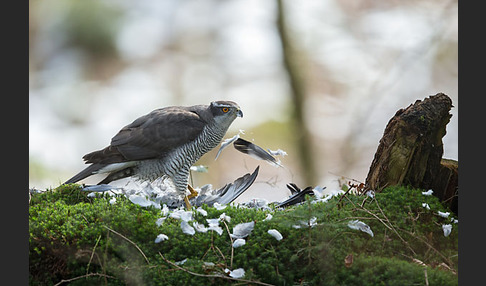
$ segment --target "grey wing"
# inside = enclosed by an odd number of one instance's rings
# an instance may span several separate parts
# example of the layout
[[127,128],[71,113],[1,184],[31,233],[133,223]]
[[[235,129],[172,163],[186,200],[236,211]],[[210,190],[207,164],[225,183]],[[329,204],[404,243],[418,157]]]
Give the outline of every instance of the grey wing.
[[87,154],[82,158],[88,163],[100,163],[107,164],[148,159],[159,158],[164,156],[175,148],[194,140],[202,131],[207,122],[200,118],[198,114],[187,109],[172,107],[154,110],[150,113],[137,119],[133,122],[123,128],[112,138],[110,146],[98,151]]

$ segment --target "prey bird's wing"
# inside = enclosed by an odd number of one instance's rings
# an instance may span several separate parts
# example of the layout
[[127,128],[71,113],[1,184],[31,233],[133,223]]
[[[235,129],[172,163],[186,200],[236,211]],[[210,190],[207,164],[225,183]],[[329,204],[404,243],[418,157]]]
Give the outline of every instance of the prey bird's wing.
[[291,183],[292,184],[287,184],[287,186],[292,192],[292,188],[297,187],[298,192],[293,193],[290,198],[278,204],[277,207],[287,207],[293,205],[298,204],[304,201],[305,199],[305,195],[315,196],[314,195],[313,189],[312,187],[308,187],[303,190],[300,190],[295,184]]
[[195,200],[190,203],[197,206],[199,206],[206,204],[209,206],[213,206],[217,202],[220,204],[229,204],[235,200],[245,191],[252,185],[256,178],[260,169],[258,165],[252,174],[248,173],[238,178],[232,183],[227,184],[220,189],[216,190],[214,195],[209,197],[199,196],[193,199]]
[[195,140],[202,131],[206,123],[199,115],[198,112],[203,112],[202,107],[197,106],[193,107],[168,107],[155,110],[148,114],[137,119],[130,124],[124,127],[113,137],[109,146],[101,150],[87,154],[82,158],[88,163],[95,163],[108,164],[164,157],[167,153],[180,146],[191,141]]
[[275,166],[281,166],[277,160],[270,154],[262,148],[259,146],[255,144],[241,138],[238,138],[237,140],[233,142],[234,148],[239,151],[246,154],[250,155],[250,156],[260,160],[264,160]]

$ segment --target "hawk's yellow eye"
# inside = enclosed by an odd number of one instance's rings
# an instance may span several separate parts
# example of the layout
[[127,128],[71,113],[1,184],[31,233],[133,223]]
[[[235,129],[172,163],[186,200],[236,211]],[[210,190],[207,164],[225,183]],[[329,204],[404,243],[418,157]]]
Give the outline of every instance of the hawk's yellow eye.
[[223,110],[222,111],[225,113],[227,113],[229,110],[229,108],[225,107],[221,109]]

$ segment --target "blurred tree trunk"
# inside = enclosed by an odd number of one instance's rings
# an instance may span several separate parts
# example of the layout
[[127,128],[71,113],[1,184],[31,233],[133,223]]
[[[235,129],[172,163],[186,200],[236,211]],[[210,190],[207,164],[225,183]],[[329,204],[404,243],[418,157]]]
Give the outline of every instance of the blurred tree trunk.
[[313,185],[316,183],[316,178],[313,155],[311,138],[306,126],[303,109],[305,94],[305,82],[301,70],[299,70],[298,57],[292,42],[285,19],[285,13],[282,0],[277,0],[278,11],[277,24],[282,47],[283,63],[288,75],[290,84],[292,91],[292,100],[293,104],[292,117],[293,127],[296,140],[302,175],[305,181],[304,184]]

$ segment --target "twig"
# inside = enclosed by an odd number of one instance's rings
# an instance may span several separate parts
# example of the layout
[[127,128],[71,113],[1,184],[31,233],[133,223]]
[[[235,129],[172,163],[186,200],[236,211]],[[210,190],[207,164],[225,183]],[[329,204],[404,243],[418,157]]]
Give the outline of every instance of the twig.
[[330,171],[328,173],[332,175],[338,176],[348,180],[355,181],[353,182],[359,183],[361,183],[359,184],[364,183],[356,179],[352,178],[342,175],[337,174]]
[[220,252],[219,253],[219,254],[222,258],[226,265],[226,259],[224,255],[218,247],[214,245],[214,239],[213,234],[214,236],[214,231],[211,231],[211,244],[209,248],[207,250],[203,255],[201,258],[201,260],[204,259],[204,258],[209,252],[211,250],[216,253]]
[[[361,210],[364,211],[372,216],[378,220],[389,229],[391,230],[393,229],[389,226],[379,217],[378,216],[367,209],[363,207],[359,207],[358,209],[357,207],[357,210]],[[348,198],[347,198],[352,204],[356,206],[357,205],[353,203],[355,202],[353,202]]]
[[[103,265],[106,265],[106,260],[108,256],[107,252],[108,250],[109,240],[110,234],[109,236],[110,232],[111,231],[107,231],[106,236],[106,241],[104,253],[103,258]],[[106,274],[106,269],[107,268],[103,267],[103,274]],[[107,280],[105,276],[105,285],[107,285]]]
[[424,267],[425,282],[425,285],[428,286],[429,286],[429,283],[427,273],[427,269],[428,268]]
[[339,219],[334,222],[339,222],[353,220],[357,220],[355,219],[362,220],[372,220],[376,218],[367,217],[355,216],[349,216],[341,219]]
[[273,284],[269,284],[262,282],[237,278],[229,277],[231,276],[216,275],[202,274],[191,271],[180,266],[174,263],[167,259],[159,252],[160,257],[161,256],[164,261],[177,268],[183,271],[192,275],[200,277],[213,278],[219,278],[243,282],[262,285],[273,286]]
[[435,248],[429,243],[420,237],[407,230],[403,229],[400,229],[400,230],[405,232],[412,236],[413,237],[421,241],[425,244],[431,249],[433,250],[442,257],[445,261],[451,265],[453,265],[452,261],[439,251]]
[[214,247],[219,253],[225,262],[226,259],[224,255],[220,249],[215,245],[214,246]]
[[337,204],[339,205],[339,204],[346,195],[350,192],[352,188],[356,186],[357,185],[351,184],[347,191],[341,196]]
[[108,278],[115,278],[113,279],[117,278],[109,275],[108,275],[100,273],[90,273],[88,274],[87,274],[80,276],[69,279],[62,279],[61,281],[54,285],[55,286],[61,285],[61,284],[74,281],[80,279],[94,276],[98,276]]
[[312,217],[312,213],[311,204],[309,200],[307,204],[308,206],[309,215],[308,218],[308,255],[308,265],[309,267],[312,263],[311,251],[312,233],[312,227],[310,221]]
[[101,234],[96,241],[95,246],[93,248],[88,264],[87,263],[86,274],[90,273],[89,272],[89,268],[92,260],[93,259],[96,248],[101,238]]
[[129,242],[136,247],[145,259],[148,265],[150,265],[150,263],[148,259],[141,249],[138,246],[138,245],[126,237],[114,230],[106,226],[103,226],[107,229],[123,238]]
[[377,206],[380,211],[380,212],[389,224],[391,228],[408,248],[409,248],[414,255],[416,255],[416,253],[411,247],[407,241],[402,238],[398,232],[394,227],[393,225],[389,220],[382,210],[376,199],[374,200]]
[[275,266],[277,275],[280,276],[278,265],[278,262],[279,260],[276,252],[275,249],[271,243],[270,245],[272,249],[272,252],[274,255],[277,262]]
[[[397,235],[400,239],[409,249],[415,256],[416,254],[416,253],[410,246],[407,241],[402,238],[398,232],[393,226],[389,220],[383,212],[376,199],[376,197],[374,200],[377,205],[378,208],[385,219],[388,223],[388,224],[375,214],[370,211],[363,206],[360,206],[358,209],[366,212],[374,217],[380,221],[383,225],[397,234]],[[352,204],[356,206],[357,205],[348,198],[347,198]]]
[[233,258],[234,254],[233,239],[231,236],[228,225],[226,223],[224,219],[222,220],[225,226],[229,236],[231,243],[231,252],[230,267],[232,270],[233,266]]

